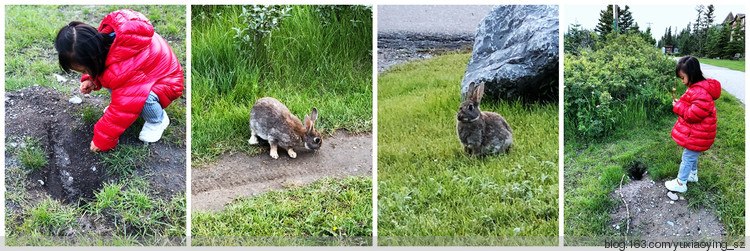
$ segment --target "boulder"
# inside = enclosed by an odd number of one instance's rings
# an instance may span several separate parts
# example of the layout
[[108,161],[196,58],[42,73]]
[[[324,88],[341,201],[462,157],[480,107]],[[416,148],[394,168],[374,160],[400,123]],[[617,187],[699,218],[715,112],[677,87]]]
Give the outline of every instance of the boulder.
[[559,15],[558,6],[546,5],[502,5],[494,8],[479,24],[475,37],[472,55],[467,67],[466,72],[461,84],[461,99],[465,100],[465,95],[471,82],[485,82],[485,99],[495,99],[533,101],[546,101],[557,102],[558,98],[559,68]]

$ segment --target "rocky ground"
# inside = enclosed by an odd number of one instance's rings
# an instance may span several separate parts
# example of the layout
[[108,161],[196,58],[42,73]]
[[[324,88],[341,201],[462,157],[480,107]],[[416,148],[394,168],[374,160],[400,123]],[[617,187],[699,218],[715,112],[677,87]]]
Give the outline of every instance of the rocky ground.
[[[616,201],[620,201],[614,212],[611,213],[610,227],[617,232],[623,233],[629,236],[644,239],[659,240],[681,238],[696,240],[704,238],[718,238],[725,234],[724,226],[713,210],[703,208],[697,209],[690,206],[690,199],[679,193],[677,201],[670,199],[667,195],[668,190],[664,186],[662,182],[655,182],[646,175],[643,179],[630,181],[614,191],[611,197]],[[626,221],[629,209],[630,217],[629,229],[628,231]],[[624,196],[624,203],[620,194]],[[629,208],[626,209],[625,202]]]

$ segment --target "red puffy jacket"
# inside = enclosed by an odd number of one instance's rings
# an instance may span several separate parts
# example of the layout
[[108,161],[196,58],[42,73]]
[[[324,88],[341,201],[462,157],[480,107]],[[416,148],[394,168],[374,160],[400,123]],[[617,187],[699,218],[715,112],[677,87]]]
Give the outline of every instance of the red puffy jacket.
[[691,85],[675,104],[673,110],[679,117],[671,133],[672,137],[676,143],[690,150],[701,152],[709,149],[714,141],[717,129],[717,113],[714,101],[720,97],[721,91],[721,84],[716,80],[712,79],[708,79]]
[[[184,88],[184,78],[183,71],[177,58],[166,41],[154,31],[152,24],[143,14],[130,10],[119,10],[111,13],[105,17],[98,29],[102,33],[115,33],[115,39],[108,53],[103,74],[93,80],[97,91],[102,87],[111,89],[111,103],[100,120],[95,124],[93,141],[96,146],[104,151],[113,149],[117,144],[119,137],[138,117],[151,90],[158,95],[161,106],[165,108],[174,100],[181,96]],[[83,75],[81,82],[92,78],[88,75]]]

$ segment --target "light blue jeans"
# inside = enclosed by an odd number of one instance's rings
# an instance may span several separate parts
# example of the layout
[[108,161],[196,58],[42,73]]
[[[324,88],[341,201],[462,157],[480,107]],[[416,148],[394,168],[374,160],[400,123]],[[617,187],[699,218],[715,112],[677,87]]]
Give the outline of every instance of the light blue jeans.
[[159,102],[158,96],[152,91],[149,95],[144,106],[140,115],[144,118],[144,120],[150,123],[161,123],[163,116],[163,110]]
[[[140,116],[143,117],[146,122],[153,123],[161,123],[163,116],[163,110],[159,102],[158,95],[151,91],[141,112]],[[112,90],[108,88],[104,88],[109,91],[111,96]]]
[[693,151],[685,148],[682,155],[682,163],[681,161],[679,172],[677,177],[682,184],[686,184],[688,178],[691,171],[697,171],[697,162],[700,152]]

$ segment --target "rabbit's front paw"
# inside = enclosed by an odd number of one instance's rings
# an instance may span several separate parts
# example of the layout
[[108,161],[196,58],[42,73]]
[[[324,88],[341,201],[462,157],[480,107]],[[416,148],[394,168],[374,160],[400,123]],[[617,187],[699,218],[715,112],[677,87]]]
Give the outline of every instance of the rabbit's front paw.
[[296,156],[296,152],[291,148],[288,149],[288,154],[290,158],[296,158],[297,154]]

